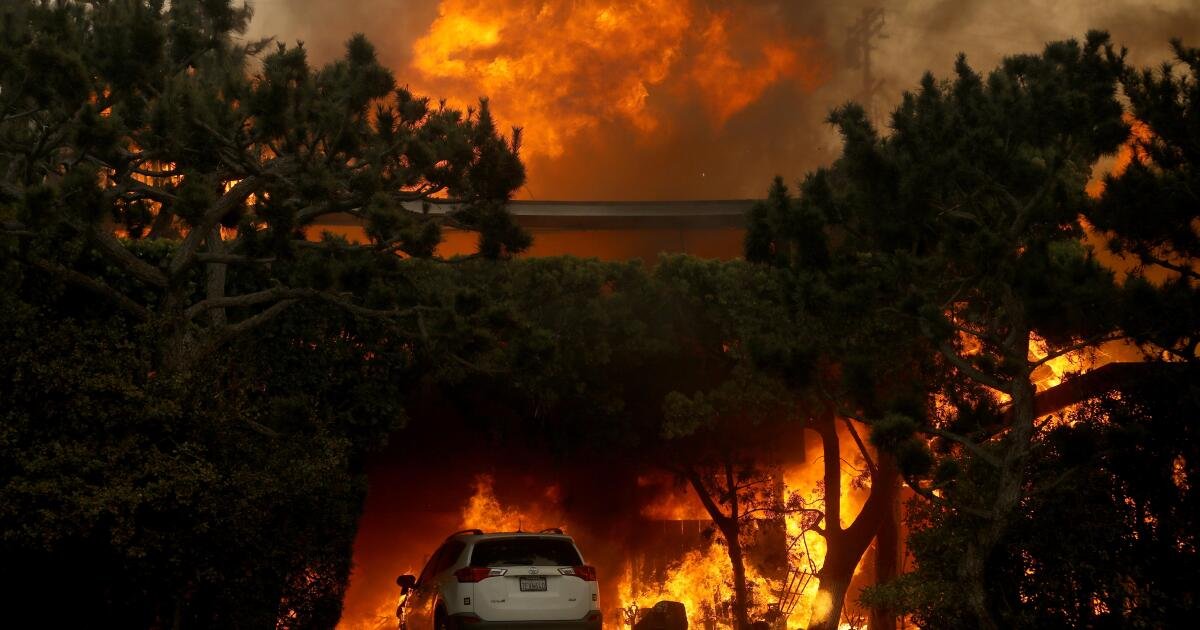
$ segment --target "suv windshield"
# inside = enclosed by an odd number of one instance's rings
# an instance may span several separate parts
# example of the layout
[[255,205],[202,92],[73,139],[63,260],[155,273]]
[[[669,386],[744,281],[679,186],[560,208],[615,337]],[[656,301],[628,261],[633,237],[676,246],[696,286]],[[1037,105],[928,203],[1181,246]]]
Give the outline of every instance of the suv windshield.
[[572,566],[582,565],[581,558],[573,545],[566,539],[536,538],[489,539],[475,544],[470,564],[476,567],[486,567],[508,565]]

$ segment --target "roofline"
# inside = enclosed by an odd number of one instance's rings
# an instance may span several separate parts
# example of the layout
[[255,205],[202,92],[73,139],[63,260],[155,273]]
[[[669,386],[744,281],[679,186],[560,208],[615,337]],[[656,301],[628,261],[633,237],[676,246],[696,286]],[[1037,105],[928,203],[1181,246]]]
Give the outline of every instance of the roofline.
[[449,538],[481,538],[501,536],[532,536],[550,538],[570,538],[570,535],[563,533],[541,532],[529,531],[518,531],[514,532],[484,532],[480,534],[465,532],[461,532],[450,536]]
[[[519,226],[528,228],[577,229],[666,228],[741,228],[744,224],[745,215],[760,199],[729,199],[724,200],[646,201],[546,201],[516,200],[508,202],[507,207]],[[442,215],[456,208],[457,204],[450,202],[427,202],[413,201],[404,204],[408,211],[418,213],[426,211],[433,215]],[[358,225],[362,220],[348,214],[335,214],[323,218],[319,224],[330,225]]]

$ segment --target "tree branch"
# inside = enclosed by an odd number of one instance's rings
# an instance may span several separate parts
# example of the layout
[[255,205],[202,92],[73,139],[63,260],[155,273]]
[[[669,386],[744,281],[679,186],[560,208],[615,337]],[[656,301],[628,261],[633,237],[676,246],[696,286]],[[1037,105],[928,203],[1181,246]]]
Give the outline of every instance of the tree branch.
[[920,429],[921,432],[938,436],[953,441],[962,445],[974,455],[992,466],[997,468],[1001,467],[1001,461],[993,455],[982,449],[982,447],[964,436],[942,429],[932,427],[928,428]]
[[203,263],[238,264],[268,264],[276,261],[276,257],[258,258],[253,258],[243,255],[219,253],[200,252],[196,254],[196,260]]
[[179,276],[181,272],[193,262],[201,244],[206,240],[209,232],[221,218],[245,201],[248,196],[256,191],[261,181],[255,176],[248,176],[232,187],[207,211],[198,224],[193,226],[172,258],[168,267],[168,275],[173,278]]
[[274,287],[270,289],[234,296],[209,298],[196,303],[185,311],[185,318],[191,319],[208,310],[220,308],[232,308],[250,306],[283,300],[320,299],[344,309],[351,313],[367,317],[391,319],[416,315],[423,311],[438,310],[434,307],[414,306],[402,309],[374,309],[354,304],[341,295],[309,288]]
[[100,279],[89,276],[74,270],[41,258],[35,258],[28,261],[34,266],[71,284],[108,299],[124,310],[142,320],[149,320],[152,315],[150,310],[121,293]]
[[971,365],[962,357],[947,343],[942,343],[939,347],[940,353],[953,365],[972,379],[993,389],[1000,392],[1006,392],[1008,384],[983,372]]
[[695,469],[689,466],[685,468],[684,473],[685,476],[691,484],[699,499],[714,522],[721,526],[731,520],[731,517],[725,514],[713,500],[709,493],[708,489],[699,474]]
[[1145,261],[1172,271],[1193,279],[1200,279],[1200,275],[1194,267],[1190,265],[1186,266],[1173,263],[1167,260],[1154,255],[1147,251],[1139,251],[1135,253]]
[[1031,366],[1035,368],[1044,364],[1054,359],[1094,345],[1116,340],[1126,337],[1124,333],[1106,333],[1099,334],[1072,345],[1047,354],[1046,356],[1032,363]]
[[916,493],[931,502],[947,508],[961,510],[978,517],[990,520],[996,517],[993,512],[969,506],[957,504],[935,494],[934,490],[922,487],[920,484],[905,476],[905,484]]
[[263,324],[276,317],[299,300],[295,299],[288,299],[277,302],[261,312],[231,325],[226,326],[221,329],[217,346],[236,336]]
[[110,232],[99,226],[93,226],[91,232],[92,239],[98,246],[99,250],[131,275],[141,281],[152,286],[163,288],[167,286],[168,280],[165,274],[158,268],[140,259],[128,249]]
[[864,443],[850,419],[843,416],[842,420],[849,432],[868,466],[868,469],[873,476],[877,471],[877,468],[872,458],[868,452]]

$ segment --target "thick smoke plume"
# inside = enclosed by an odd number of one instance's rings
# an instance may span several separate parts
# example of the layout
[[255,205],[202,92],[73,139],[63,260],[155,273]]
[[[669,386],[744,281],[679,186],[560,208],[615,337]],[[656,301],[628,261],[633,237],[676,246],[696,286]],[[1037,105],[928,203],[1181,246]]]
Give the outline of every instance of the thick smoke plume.
[[336,57],[350,33],[366,32],[404,85],[462,108],[487,95],[502,123],[524,127],[530,179],[521,199],[677,199],[759,197],[773,174],[781,174],[792,181],[836,155],[840,141],[823,121],[830,107],[862,97],[863,69],[847,51],[849,30],[867,7],[884,9],[883,37],[871,39],[871,76],[878,87],[871,104],[879,120],[927,69],[945,77],[960,50],[976,68],[988,69],[1007,53],[1038,50],[1047,41],[1083,35],[1090,27],[1108,29],[1138,65],[1166,60],[1170,36],[1200,42],[1200,4],[1190,0],[902,0],[898,2],[773,0],[386,0],[250,0],[256,10],[254,34],[304,41],[315,61]]

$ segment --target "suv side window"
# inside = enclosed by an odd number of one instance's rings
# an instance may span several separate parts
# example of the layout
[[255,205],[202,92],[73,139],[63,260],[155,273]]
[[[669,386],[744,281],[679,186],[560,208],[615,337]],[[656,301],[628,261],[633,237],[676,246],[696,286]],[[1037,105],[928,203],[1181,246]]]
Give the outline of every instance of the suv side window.
[[438,548],[426,564],[418,580],[418,584],[423,584],[438,575],[451,566],[458,558],[465,547],[464,543],[457,541],[450,541]]
[[436,550],[427,562],[417,581],[418,584],[424,584],[433,576],[437,574],[435,567],[440,563],[448,545],[445,544]]
[[438,559],[437,565],[433,570],[432,575],[438,575],[452,566],[460,556],[466,545],[462,542],[458,541],[453,541],[443,546],[442,552]]

